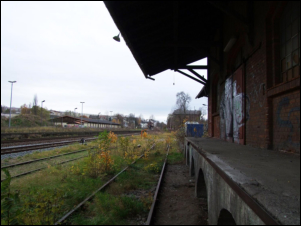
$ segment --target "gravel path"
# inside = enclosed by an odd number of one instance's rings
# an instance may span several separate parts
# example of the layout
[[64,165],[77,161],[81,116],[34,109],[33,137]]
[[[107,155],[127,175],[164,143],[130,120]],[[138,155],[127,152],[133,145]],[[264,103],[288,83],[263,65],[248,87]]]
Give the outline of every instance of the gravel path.
[[155,215],[153,221],[154,225],[207,225],[207,220],[208,216],[207,209],[207,199],[195,198],[195,183],[193,179],[189,176],[189,168],[183,162],[182,164],[168,165],[165,173],[161,190],[158,198],[158,202],[156,206]]

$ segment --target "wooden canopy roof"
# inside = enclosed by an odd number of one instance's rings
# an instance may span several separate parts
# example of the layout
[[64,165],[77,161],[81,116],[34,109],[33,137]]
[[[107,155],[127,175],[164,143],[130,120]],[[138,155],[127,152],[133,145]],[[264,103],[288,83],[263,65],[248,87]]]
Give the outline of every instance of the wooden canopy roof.
[[168,69],[182,69],[187,67],[186,65],[208,56],[209,51],[208,47],[214,45],[214,37],[216,32],[220,27],[222,17],[222,13],[218,10],[210,3],[206,1],[104,1],[106,6],[121,34],[145,76],[147,78]]

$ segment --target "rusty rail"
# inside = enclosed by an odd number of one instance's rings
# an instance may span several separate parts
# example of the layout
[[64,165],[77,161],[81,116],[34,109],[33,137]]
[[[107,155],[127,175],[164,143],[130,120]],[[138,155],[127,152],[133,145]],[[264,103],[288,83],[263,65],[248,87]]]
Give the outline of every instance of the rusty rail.
[[164,162],[158,182],[155,193],[153,198],[153,202],[150,210],[148,216],[147,220],[145,224],[146,225],[150,225],[152,221],[153,214],[155,207],[157,199],[158,194],[160,189],[161,183],[164,175],[165,169],[166,164],[168,155],[169,153],[170,146],[168,144],[167,152]]
[[[10,178],[15,178],[27,175],[41,170],[48,168],[47,166],[45,167],[43,167],[30,171],[20,174],[13,176]],[[57,163],[56,165],[60,165],[65,163],[77,160],[88,156],[86,155],[87,156],[83,156],[73,159],[64,161],[64,162]],[[7,179],[1,179],[1,183],[2,182]]]
[[[48,148],[62,146],[72,143],[78,143],[78,139],[77,141],[72,140],[74,141],[64,141],[51,143],[47,143],[30,145],[26,145],[9,147],[2,147],[1,150],[1,155],[2,155],[21,152],[28,151],[43,149]],[[91,139],[86,139],[86,141],[89,141],[97,139],[98,138],[89,138]]]
[[[63,146],[72,143],[77,143],[80,141],[76,140],[71,140],[73,141],[65,141],[50,143],[37,144],[29,145],[15,146],[5,147],[1,147],[1,155],[2,155],[21,152],[28,151],[43,149],[47,148]],[[135,134],[119,134],[116,136],[128,136],[133,135]],[[88,141],[94,140],[99,138],[89,138],[85,140]],[[10,151],[11,150],[13,151]]]
[[85,151],[95,148],[96,147],[92,147],[92,148],[80,150],[72,152],[70,152],[58,155],[48,157],[44,158],[42,158],[34,160],[18,163],[10,165],[5,166],[1,166],[1,169],[9,168],[21,165],[29,164],[32,163],[45,160],[58,157],[62,157],[61,156],[73,154]]
[[[89,200],[94,197],[96,193],[97,193],[103,189],[116,179],[117,177],[129,168],[129,166],[127,166],[121,171],[108,181],[98,189],[95,191],[88,197],[80,203],[74,208],[70,211],[68,213],[55,223],[55,225],[61,224],[71,215],[76,211],[84,204]],[[139,158],[132,162],[130,165],[134,164],[138,160],[144,156],[144,154],[142,154]],[[153,146],[149,149],[151,150],[155,145],[154,143]]]

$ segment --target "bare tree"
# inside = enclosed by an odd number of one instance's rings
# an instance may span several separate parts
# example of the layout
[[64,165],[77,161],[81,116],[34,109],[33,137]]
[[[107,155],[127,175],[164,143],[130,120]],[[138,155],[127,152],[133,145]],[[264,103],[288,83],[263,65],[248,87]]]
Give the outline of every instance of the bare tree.
[[176,102],[177,108],[181,110],[185,114],[186,114],[186,110],[188,110],[190,101],[191,101],[191,98],[187,92],[187,94],[182,91],[182,92],[177,93],[176,95],[177,99]]
[[39,112],[38,105],[38,98],[36,93],[34,96],[32,108],[32,112],[34,115],[38,115],[38,110]]
[[184,120],[187,120],[189,104],[191,100],[191,98],[187,92],[187,94],[182,91],[183,92],[178,92],[176,95],[177,99],[176,101],[176,105],[172,113],[170,114],[168,123],[170,127],[172,127],[175,129],[182,127]]

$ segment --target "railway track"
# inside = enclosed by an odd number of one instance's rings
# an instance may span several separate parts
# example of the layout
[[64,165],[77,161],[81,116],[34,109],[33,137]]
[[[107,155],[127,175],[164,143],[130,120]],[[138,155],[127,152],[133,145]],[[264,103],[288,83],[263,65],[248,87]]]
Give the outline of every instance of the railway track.
[[[22,145],[5,147],[1,147],[1,155],[5,155],[8,154],[21,152],[28,151],[43,149],[62,146],[68,145],[74,143],[78,143],[79,141],[79,139],[74,140],[74,138],[71,140],[67,140],[49,143],[40,143],[36,144]],[[85,138],[85,141],[89,142],[90,141],[98,139],[97,137],[95,138],[91,138],[91,137],[89,138]],[[124,136],[128,136],[133,135],[135,134],[118,134],[117,136],[121,135]]]
[[68,137],[54,138],[56,137],[48,138],[44,138],[28,139],[10,140],[5,140],[1,141],[1,147],[7,146],[11,146],[16,144],[18,143],[31,144],[29,143],[48,141],[56,141],[69,139],[73,139],[88,138],[92,136],[71,136],[73,137]]
[[[143,160],[142,162],[138,163],[139,167],[135,166],[131,166],[141,159],[144,155],[143,153],[139,158],[134,161],[118,173],[112,178],[104,184],[98,189],[90,195],[84,200],[71,210],[64,216],[59,219],[54,225],[61,224],[65,224],[69,222],[69,217],[73,214],[78,211],[85,210],[85,208],[82,208],[85,203],[93,198],[98,191],[103,191],[107,192],[106,188],[112,183],[116,182],[117,177],[129,169],[131,169],[127,174],[136,170],[141,169],[149,165],[149,161],[148,163]],[[154,211],[156,207],[156,203],[157,197],[159,193],[161,183],[166,166],[166,162],[170,146],[168,144],[166,156],[161,154],[160,161],[160,167],[162,166],[160,174],[157,174],[157,178],[155,181],[153,181],[155,187],[152,188],[153,200],[149,213],[147,218],[145,217],[143,221],[145,225],[150,225],[152,221]],[[80,150],[62,154],[41,159],[24,162],[19,163],[12,165],[8,165],[0,168],[7,168],[16,166],[29,164],[35,162],[70,154],[73,154],[79,152],[87,151],[88,149]],[[21,176],[41,170],[48,167],[43,167],[41,168],[35,169],[31,171],[26,172],[22,172],[21,174],[13,176],[12,178]],[[74,158],[66,161],[55,163],[56,165],[62,164],[82,158],[86,157],[86,155],[79,157],[74,156],[70,158]],[[166,150],[162,145],[160,149],[162,154],[163,149]],[[154,143],[149,150],[153,149],[156,145]],[[164,160],[163,167],[162,164],[162,160]],[[158,181],[157,186],[156,183],[157,179]],[[141,182],[144,183],[148,183],[150,182]],[[93,149],[93,147],[89,148],[89,149]],[[151,156],[157,156],[156,154]],[[144,181],[144,179],[140,180]],[[158,152],[153,152],[156,153]]]
[[[11,168],[16,166],[25,165],[41,161],[43,161],[64,156],[78,153],[94,149],[96,147],[91,147],[93,148],[84,149],[76,151],[66,153],[62,154],[39,159],[23,162],[22,162],[15,164],[3,166],[1,166],[1,170],[4,169]],[[43,167],[35,169],[30,171],[24,172],[20,174],[13,176],[11,176],[11,178],[15,178],[23,176],[39,171],[47,168],[47,166],[45,167]],[[87,155],[72,159],[57,163],[57,165],[61,165],[62,164],[80,159],[86,157]],[[1,179],[1,183],[2,182],[6,179]]]
[[[2,155],[21,152],[28,151],[43,149],[54,147],[62,146],[67,145],[73,143],[77,143],[80,141],[78,140],[73,140],[71,141],[65,141],[49,143],[45,143],[26,145],[15,146],[5,147],[1,147],[1,155]],[[86,141],[91,141],[99,138],[87,138]]]
[[[103,191],[113,182],[115,181],[117,177],[127,170],[130,166],[134,164],[145,155],[143,153],[139,158],[134,161],[128,166],[126,167],[118,173],[112,178],[103,185],[75,207],[71,210],[59,220],[54,224],[56,225],[65,224],[70,216],[83,207],[84,204],[92,199],[98,192]],[[170,146],[168,144],[167,148],[167,152],[161,171],[159,179],[157,184],[155,193],[153,197],[153,201],[150,210],[148,214],[147,220],[144,225],[150,225],[152,221],[154,211],[156,204],[157,198],[159,193],[162,180],[165,170],[167,162],[167,158],[169,151]],[[151,150],[155,145],[155,144],[150,148]]]

